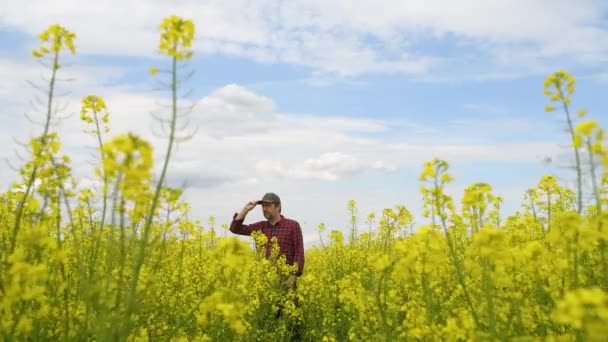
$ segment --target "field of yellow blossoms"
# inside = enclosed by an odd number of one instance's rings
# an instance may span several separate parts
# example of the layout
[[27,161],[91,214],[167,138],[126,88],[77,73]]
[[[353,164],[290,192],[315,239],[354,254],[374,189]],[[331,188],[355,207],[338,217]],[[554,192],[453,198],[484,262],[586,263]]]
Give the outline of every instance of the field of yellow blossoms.
[[[76,34],[56,24],[39,35],[41,46],[33,51],[33,57],[46,62],[49,84],[42,85],[48,93],[43,130],[28,145],[29,157],[19,168],[20,181],[0,195],[0,335],[4,341],[51,340],[74,341],[289,341],[296,330],[304,341],[499,340],[600,341],[608,336],[608,157],[602,129],[585,111],[572,109],[575,78],[563,70],[549,75],[543,87],[548,104],[544,110],[563,112],[569,126],[568,136],[577,183],[575,189],[567,189],[551,176],[543,176],[535,187],[522,194],[523,207],[511,217],[500,216],[501,198],[493,194],[491,184],[472,183],[458,199],[446,195],[445,188],[452,181],[446,161],[434,159],[421,167],[421,192],[428,224],[414,226],[413,215],[402,205],[366,217],[370,232],[344,235],[321,224],[318,228],[322,243],[306,250],[306,265],[296,293],[283,290],[280,279],[290,268],[281,260],[267,259],[263,252],[234,237],[220,237],[213,218],[203,224],[188,219],[189,205],[182,200],[182,190],[164,186],[175,144],[178,138],[181,66],[191,60],[195,25],[186,19],[170,15],[160,25],[159,52],[166,57],[168,69],[151,68],[149,77],[163,78],[173,102],[162,122],[168,131],[163,160],[152,160],[152,145],[131,133],[106,139],[112,119],[102,98],[92,94],[82,99],[81,121],[97,148],[98,162],[91,171],[103,186],[87,189],[76,188],[69,157],[61,153],[60,137],[52,130],[54,90],[66,56],[76,53]],[[346,208],[356,218],[356,202],[350,201]],[[154,162],[162,166],[160,175],[152,175]],[[258,246],[264,245],[264,236],[253,236]]]

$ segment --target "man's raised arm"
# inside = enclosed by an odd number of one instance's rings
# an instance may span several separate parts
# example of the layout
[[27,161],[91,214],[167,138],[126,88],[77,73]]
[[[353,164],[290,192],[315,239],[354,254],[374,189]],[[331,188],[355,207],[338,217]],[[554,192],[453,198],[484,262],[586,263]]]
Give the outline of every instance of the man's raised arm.
[[230,227],[230,231],[235,234],[242,235],[250,235],[252,231],[260,228],[258,224],[247,225],[243,224],[244,219],[245,219],[247,214],[257,205],[257,201],[250,201],[246,203],[246,204],[239,213],[235,213],[233,217]]

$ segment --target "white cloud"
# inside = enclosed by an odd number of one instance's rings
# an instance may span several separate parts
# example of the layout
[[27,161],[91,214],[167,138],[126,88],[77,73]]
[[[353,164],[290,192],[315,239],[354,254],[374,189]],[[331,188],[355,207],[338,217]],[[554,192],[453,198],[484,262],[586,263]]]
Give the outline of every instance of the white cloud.
[[[605,2],[581,0],[575,6],[568,0],[509,1],[345,1],[209,1],[204,3],[186,0],[180,2],[131,0],[94,2],[85,6],[73,0],[60,0],[50,3],[34,0],[27,2],[6,2],[0,5],[0,27],[35,35],[55,21],[77,32],[78,54],[154,56],[158,42],[157,23],[172,12],[194,19],[197,25],[196,51],[206,54],[221,54],[249,58],[262,63],[287,63],[311,68],[307,83],[325,85],[346,80],[358,86],[357,76],[366,73],[404,73],[421,80],[438,81],[453,79],[507,79],[552,69],[555,62],[604,64],[608,46],[600,21],[606,10]],[[276,191],[284,198],[286,214],[299,220],[303,225],[307,242],[316,239],[315,226],[324,221],[331,228],[342,228],[348,221],[345,205],[350,198],[358,199],[361,214],[403,203],[415,212],[420,210],[420,196],[415,180],[423,163],[437,156],[455,165],[482,165],[486,162],[538,164],[544,157],[560,155],[561,148],[553,141],[534,136],[535,141],[509,140],[478,139],[482,130],[486,137],[497,137],[505,130],[528,131],[540,126],[537,122],[504,118],[511,114],[489,104],[472,104],[467,109],[488,116],[480,119],[423,123],[407,118],[420,117],[409,114],[398,120],[382,119],[384,113],[372,113],[362,119],[325,113],[291,113],[264,94],[235,83],[218,88],[196,103],[187,132],[197,127],[199,132],[189,141],[178,144],[169,168],[169,180],[172,185],[187,185],[186,197],[192,205],[194,219],[213,215],[225,223],[247,200],[257,198],[267,191]],[[135,91],[135,86],[111,85],[128,72],[124,67],[76,65],[62,70],[62,76],[77,79],[61,89],[71,89],[68,112],[77,114],[80,96],[93,93],[103,96],[110,107],[112,131],[108,137],[131,130],[153,143],[158,171],[167,140],[151,133],[151,127],[158,127],[149,114],[159,108],[155,94]],[[40,66],[2,57],[0,71],[5,82],[0,87],[0,101],[3,105],[0,126],[0,146],[13,146],[10,136],[23,137],[25,123],[21,116],[33,94],[24,81],[40,79]],[[83,126],[76,115],[63,122],[60,129],[65,152],[74,156],[74,172],[84,187],[99,183],[92,177],[93,150],[95,138],[81,133]],[[529,183],[494,188],[496,193],[517,201]],[[0,184],[6,185],[12,176],[7,168],[0,168]],[[458,199],[461,184],[455,184],[453,192]],[[14,159],[6,147],[0,155]],[[256,211],[247,220],[263,219]],[[488,179],[500,179],[501,175],[488,174]],[[607,80],[603,73],[594,79]]]
[[318,158],[309,158],[291,167],[284,166],[280,161],[272,160],[262,160],[256,164],[256,170],[261,174],[274,177],[284,177],[296,179],[307,179],[329,181],[334,181],[341,178],[349,177],[360,172],[366,168],[365,164],[351,155],[340,152],[329,152],[321,154]]
[[[473,143],[471,131],[480,127],[490,135],[513,123],[517,128],[533,127],[536,123],[516,122],[490,118],[471,121],[449,122],[447,126],[430,127],[406,120],[392,121],[368,118],[354,118],[323,115],[280,113],[272,99],[237,84],[228,84],[203,97],[189,116],[192,123],[183,133],[190,133],[198,126],[198,133],[189,141],[179,144],[174,156],[176,171],[175,179],[190,179],[194,185],[209,186],[220,183],[257,182],[268,179],[268,175],[281,175],[284,179],[307,180],[338,180],[352,177],[365,172],[378,173],[394,172],[407,165],[418,166],[432,157],[468,162],[489,161],[537,161],[559,149],[553,142]],[[132,131],[150,141],[155,147],[155,157],[159,164],[164,152],[167,137],[153,134],[153,127],[158,134],[158,126],[149,114],[160,109],[153,93],[134,92],[133,86],[103,86],[125,72],[122,68],[86,66],[61,69],[64,76],[76,78],[68,87],[75,91],[63,101],[69,104],[66,113],[78,113],[82,96],[92,93],[103,96],[109,108],[112,129],[108,139],[117,134]],[[11,145],[10,137],[15,136],[23,141],[20,131],[25,124],[20,113],[27,110],[26,100],[34,93],[16,88],[2,88],[0,95],[3,103],[13,103],[14,113],[3,117],[3,145]],[[94,160],[95,138],[82,132],[85,125],[75,115],[61,123],[60,130],[66,151],[79,154],[82,162]],[[40,72],[28,63],[11,60],[3,60],[0,67],[11,84],[18,84]],[[396,133],[405,126],[409,133],[407,140]],[[90,170],[90,164],[81,164],[77,170],[84,173]],[[37,135],[36,126],[29,131]],[[461,141],[453,143],[460,135]]]
[[296,116],[290,115],[279,115],[280,119],[284,121],[287,126],[318,131],[357,132],[382,132],[388,130],[387,123],[386,121],[375,119],[362,119],[343,117],[330,116],[326,117],[322,120],[319,120],[319,116],[302,114]]
[[323,154],[317,158],[310,158],[304,161],[302,170],[305,172],[319,172],[329,171],[335,174],[340,174],[349,175],[359,171],[361,166],[357,159],[351,155],[339,152],[329,152]]
[[[377,137],[362,137],[361,133],[391,132],[392,123],[370,119],[309,115],[282,114],[277,111],[272,100],[239,85],[231,84],[214,91],[200,101],[200,105],[191,115],[200,128],[192,140],[181,143],[174,156],[174,167],[179,173],[178,179],[190,177],[194,184],[209,184],[213,181],[234,183],[252,179],[265,180],[276,177],[288,180],[327,180],[332,181],[350,178],[364,172],[393,172],[404,166],[417,166],[434,157],[465,162],[497,161],[534,162],[558,152],[559,147],[553,141],[541,141],[498,143],[473,143],[469,134],[480,127],[490,135],[493,130],[501,130],[506,123],[492,119],[452,123],[447,127],[451,134],[442,136],[443,129],[424,141],[424,129],[415,143],[406,141],[388,142],[381,135]],[[109,90],[105,99],[112,112],[112,133],[132,131],[151,141],[156,148],[156,157],[159,161],[164,152],[165,138],[151,135],[150,128],[155,126],[148,113],[157,106],[150,95],[121,92]],[[80,145],[88,138],[94,145],[94,139],[75,133],[82,124],[75,121],[68,124],[64,132],[72,132],[64,139],[67,145]],[[459,143],[449,142],[459,136],[463,137]],[[524,122],[512,122],[520,127],[528,125]]]
[[230,84],[216,90],[202,99],[193,112],[194,121],[205,133],[217,138],[223,138],[235,135],[240,135],[257,132],[267,132],[277,126],[274,124],[276,120],[276,115],[273,101],[271,99],[258,95],[243,87],[235,84]]
[[[268,0],[251,2],[246,0],[200,2],[185,0],[178,3],[158,0],[103,1],[83,6],[73,0],[60,0],[50,3],[40,0],[26,2],[7,2],[0,6],[0,26],[36,34],[52,23],[58,22],[78,33],[77,45],[80,52],[100,54],[148,55],[155,54],[158,41],[157,25],[167,14],[174,13],[193,19],[197,23],[198,37],[196,46],[199,51],[248,57],[261,62],[281,62],[309,66],[324,73],[345,76],[367,73],[403,73],[415,75],[421,79],[441,80],[439,70],[453,76],[455,64],[477,72],[462,72],[458,77],[483,79],[512,77],[532,71],[543,72],[552,66],[549,60],[566,57],[579,63],[605,63],[608,44],[605,40],[606,30],[602,25],[607,5],[604,1],[578,0],[575,6],[569,0],[523,0],[501,1],[467,0],[459,2],[402,0],[366,1],[341,1],[301,0],[285,2]],[[474,58],[473,65],[460,59],[462,55],[448,51],[424,52],[426,43],[447,40],[467,51],[468,56]]]
[[[365,213],[404,202],[415,211],[419,206],[417,185],[397,190],[384,179],[385,174],[403,172],[414,180],[423,163],[435,156],[460,163],[482,163],[486,161],[513,162],[534,162],[558,149],[551,141],[476,144],[466,140],[469,133],[465,132],[463,142],[454,144],[446,140],[464,133],[452,130],[448,137],[440,127],[431,137],[424,138],[429,132],[428,127],[412,122],[396,122],[372,118],[350,118],[346,116],[283,113],[273,99],[238,84],[229,84],[211,92],[200,100],[190,116],[201,129],[191,140],[179,144],[169,167],[169,183],[174,186],[187,185],[186,197],[192,206],[194,219],[213,215],[225,223],[246,200],[257,198],[267,191],[276,191],[284,198],[286,213],[305,223],[305,233],[312,239],[316,225],[322,221],[332,228],[341,228],[341,222],[347,222],[346,212],[343,221],[340,215],[349,199],[360,199],[361,211]],[[122,76],[121,69],[99,69],[93,67],[72,69],[74,93],[64,99],[69,103],[68,112],[78,113],[80,96],[91,93],[102,95],[109,107],[112,130],[108,138],[130,130],[150,141],[155,148],[156,168],[159,169],[166,144],[165,138],[152,135],[149,128],[155,126],[149,112],[159,108],[153,93],[135,92],[132,87],[110,85],[113,78]],[[98,184],[93,177],[95,137],[82,133],[83,125],[76,114],[60,124],[64,152],[73,156],[74,173],[82,186]],[[7,137],[18,136],[24,124],[11,116],[1,116],[0,128],[3,146],[13,145]],[[14,85],[29,77],[21,70],[31,70],[13,60],[3,70]],[[18,87],[12,87],[0,94],[0,104],[13,98],[26,97]],[[405,125],[419,128],[404,135],[397,133]],[[0,180],[5,187],[10,179],[3,168]],[[25,110],[28,104],[24,103],[16,109]],[[248,219],[260,218],[259,213]],[[365,182],[354,181],[365,178]]]
[[348,178],[367,169],[379,170],[385,172],[395,171],[397,167],[387,165],[387,162],[380,160],[373,162],[358,159],[352,155],[340,152],[329,152],[321,154],[318,158],[310,158],[306,160],[301,164],[293,168],[286,171],[289,174],[298,179],[315,179],[332,181],[344,178]]

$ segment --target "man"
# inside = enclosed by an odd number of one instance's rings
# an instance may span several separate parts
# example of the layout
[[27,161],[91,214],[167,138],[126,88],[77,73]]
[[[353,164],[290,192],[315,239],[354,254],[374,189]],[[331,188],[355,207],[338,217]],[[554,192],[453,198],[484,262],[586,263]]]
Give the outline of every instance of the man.
[[[242,235],[251,235],[252,232],[258,230],[265,234],[269,242],[269,245],[265,247],[270,249],[270,242],[273,237],[276,237],[279,248],[279,254],[285,256],[287,264],[293,265],[297,263],[297,270],[286,278],[283,285],[291,289],[296,289],[296,278],[302,275],[304,267],[304,250],[302,233],[301,228],[298,222],[284,217],[281,213],[282,206],[279,196],[274,193],[270,192],[265,194],[261,200],[247,202],[240,212],[234,214],[230,227],[230,231],[235,234]],[[268,220],[245,225],[243,222],[247,214],[259,204],[262,205],[263,216]]]

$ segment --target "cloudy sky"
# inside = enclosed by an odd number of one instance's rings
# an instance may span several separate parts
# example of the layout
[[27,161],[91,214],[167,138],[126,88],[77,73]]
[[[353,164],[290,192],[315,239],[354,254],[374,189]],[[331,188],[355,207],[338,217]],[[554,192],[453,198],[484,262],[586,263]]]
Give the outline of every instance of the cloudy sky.
[[[460,199],[464,187],[474,182],[489,182],[505,201],[505,215],[519,209],[525,189],[534,186],[543,174],[560,173],[567,182],[571,174],[563,172],[568,160],[562,113],[544,113],[543,79],[550,73],[564,67],[578,78],[574,108],[586,107],[591,116],[603,122],[608,108],[608,2],[601,0],[519,0],[281,1],[108,0],[87,3],[71,0],[4,1],[0,6],[0,144],[0,158],[19,166],[20,143],[41,132],[41,126],[26,120],[41,121],[44,115],[34,103],[40,96],[28,82],[43,86],[50,72],[31,58],[31,49],[38,46],[37,34],[55,22],[77,33],[77,56],[63,55],[65,67],[59,71],[62,119],[54,128],[62,133],[63,149],[73,157],[74,173],[84,187],[92,182],[94,137],[83,134],[78,114],[80,97],[93,93],[105,98],[111,113],[111,132],[107,138],[131,131],[154,143],[158,164],[167,143],[150,113],[162,114],[168,93],[160,89],[148,72],[150,66],[169,67],[169,60],[158,55],[158,25],[166,15],[177,14],[196,22],[195,58],[187,66],[196,73],[184,86],[185,103],[194,104],[184,135],[196,131],[193,138],[180,144],[169,168],[170,185],[186,184],[193,217],[206,222],[209,215],[226,224],[247,200],[259,198],[269,190],[282,196],[285,215],[301,222],[307,243],[316,241],[316,225],[324,222],[329,228],[347,231],[349,217],[346,208],[348,200],[357,199],[361,217],[401,203],[418,215],[422,212],[418,178],[424,162],[436,157],[447,159],[456,180],[448,191]],[[18,177],[5,161],[0,168],[0,184],[4,190]],[[258,209],[247,220],[263,219]]]

